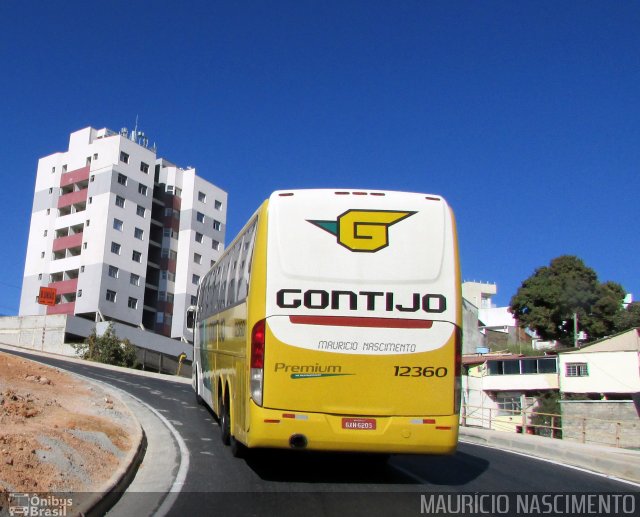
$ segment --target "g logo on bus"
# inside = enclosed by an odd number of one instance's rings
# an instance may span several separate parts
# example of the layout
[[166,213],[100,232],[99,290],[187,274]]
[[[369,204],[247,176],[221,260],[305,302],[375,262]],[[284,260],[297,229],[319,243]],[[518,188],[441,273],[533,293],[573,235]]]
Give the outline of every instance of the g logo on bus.
[[377,252],[389,245],[389,227],[394,224],[407,218],[416,213],[407,211],[371,210],[351,209],[340,215],[336,221],[324,220],[307,220],[312,224],[336,236],[339,244],[354,252]]

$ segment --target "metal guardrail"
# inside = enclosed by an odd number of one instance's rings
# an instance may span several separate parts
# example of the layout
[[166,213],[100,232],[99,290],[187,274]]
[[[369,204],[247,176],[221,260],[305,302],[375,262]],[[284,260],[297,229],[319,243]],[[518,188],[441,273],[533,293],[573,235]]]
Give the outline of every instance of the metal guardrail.
[[538,412],[530,408],[518,410],[511,410],[468,405],[464,404],[461,409],[461,425],[465,426],[486,428],[496,430],[535,435],[559,439],[563,439],[585,443],[593,443],[617,447],[634,448],[640,448],[640,439],[636,438],[640,432],[640,420],[637,422],[625,420],[608,420],[585,416],[581,417],[568,416],[559,414]]

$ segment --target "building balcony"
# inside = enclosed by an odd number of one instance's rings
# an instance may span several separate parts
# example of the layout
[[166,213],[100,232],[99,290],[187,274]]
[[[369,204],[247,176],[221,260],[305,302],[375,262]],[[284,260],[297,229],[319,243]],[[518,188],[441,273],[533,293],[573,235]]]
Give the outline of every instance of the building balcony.
[[64,187],[72,184],[77,183],[88,180],[89,178],[90,167],[88,166],[82,168],[62,174],[60,182],[60,187]]
[[81,246],[83,238],[83,233],[81,232],[76,234],[65,236],[54,239],[53,244],[52,251],[56,252],[59,251],[70,248],[77,248]]
[[82,190],[76,191],[65,194],[59,197],[57,207],[59,209],[73,205],[78,204],[86,204],[88,196],[88,189],[84,189]]
[[64,280],[57,282],[50,283],[49,287],[56,289],[56,294],[61,295],[59,294],[75,293],[77,289],[78,279],[74,278],[75,279]]
[[47,306],[47,310],[46,315],[60,314],[68,314],[73,315],[75,310],[75,302],[70,302],[66,303],[60,303],[53,306]]
[[539,373],[537,374],[524,374],[502,375],[487,375],[482,378],[482,389],[485,391],[516,391],[539,390],[559,390],[559,379],[557,373]]

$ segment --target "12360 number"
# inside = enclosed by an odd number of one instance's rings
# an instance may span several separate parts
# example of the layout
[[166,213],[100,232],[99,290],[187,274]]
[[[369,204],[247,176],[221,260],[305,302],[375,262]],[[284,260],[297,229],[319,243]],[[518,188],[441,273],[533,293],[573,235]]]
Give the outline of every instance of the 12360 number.
[[394,376],[399,377],[436,377],[441,378],[447,376],[449,370],[445,367],[439,367],[427,366],[423,367],[419,366],[394,366]]

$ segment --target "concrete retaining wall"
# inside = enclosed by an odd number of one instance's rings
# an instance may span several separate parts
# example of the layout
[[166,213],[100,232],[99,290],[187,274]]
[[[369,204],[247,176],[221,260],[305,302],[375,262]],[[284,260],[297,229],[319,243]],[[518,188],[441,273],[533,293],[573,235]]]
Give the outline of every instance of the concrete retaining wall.
[[563,439],[585,443],[594,443],[629,448],[640,449],[640,419],[632,401],[614,401],[601,400],[597,401],[561,401],[562,411],[562,423]]

